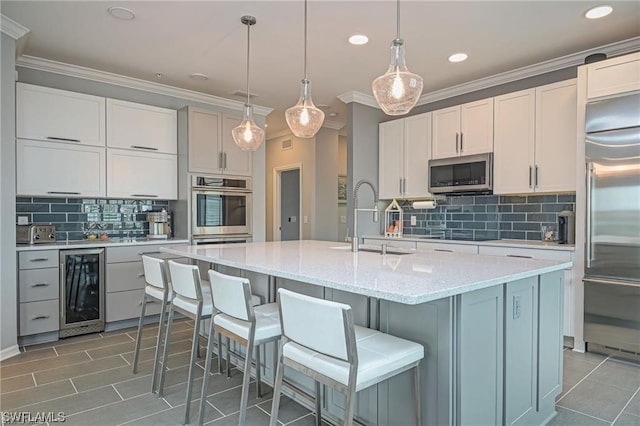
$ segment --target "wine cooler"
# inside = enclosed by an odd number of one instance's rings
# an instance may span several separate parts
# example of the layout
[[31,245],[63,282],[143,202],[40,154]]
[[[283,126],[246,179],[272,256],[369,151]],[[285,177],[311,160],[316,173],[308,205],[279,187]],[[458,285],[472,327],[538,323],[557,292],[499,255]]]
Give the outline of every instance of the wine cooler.
[[60,250],[60,272],[61,276],[60,283],[60,329],[59,336],[63,338],[77,335],[103,331],[105,323],[104,309],[105,305],[105,263],[104,248],[96,249]]

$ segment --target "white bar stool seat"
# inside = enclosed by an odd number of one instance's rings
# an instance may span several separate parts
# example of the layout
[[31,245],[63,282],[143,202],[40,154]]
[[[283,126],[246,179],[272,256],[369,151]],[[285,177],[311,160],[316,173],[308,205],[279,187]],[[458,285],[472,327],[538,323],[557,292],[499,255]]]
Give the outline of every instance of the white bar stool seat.
[[[251,294],[249,279],[222,274],[212,270],[208,270],[211,287],[211,295],[215,313],[210,323],[210,330],[200,404],[199,424],[203,424],[203,419],[208,387],[213,349],[213,334],[218,332],[218,347],[221,348],[221,336],[231,339],[246,347],[245,364],[243,374],[243,380],[240,405],[239,425],[245,425],[249,386],[254,348],[256,357],[256,382],[258,398],[260,397],[261,367],[260,345],[280,339],[281,329],[278,308],[275,303],[253,306],[257,298]],[[227,342],[227,363],[229,358]],[[221,353],[219,353],[219,363],[221,358]],[[229,364],[226,372],[230,371]]]
[[337,390],[346,395],[344,425],[352,425],[355,407],[355,393],[406,371],[414,368],[414,381],[415,415],[416,424],[421,425],[420,382],[419,365],[424,356],[424,347],[420,344],[367,328],[354,325],[351,307],[344,304],[303,295],[281,288],[278,292],[282,331],[272,406],[270,425],[276,426],[285,365],[314,379],[316,386],[316,424],[321,425],[321,414],[320,385],[324,384]]

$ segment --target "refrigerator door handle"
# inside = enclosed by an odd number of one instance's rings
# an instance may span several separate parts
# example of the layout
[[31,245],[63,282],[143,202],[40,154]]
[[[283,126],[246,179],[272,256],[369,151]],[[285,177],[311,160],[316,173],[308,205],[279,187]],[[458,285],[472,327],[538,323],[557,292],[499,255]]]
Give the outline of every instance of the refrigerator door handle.
[[591,269],[592,263],[592,219],[591,215],[592,203],[591,199],[592,197],[593,173],[594,169],[594,163],[590,161],[587,165],[587,175],[586,190],[587,194],[586,217],[586,267]]

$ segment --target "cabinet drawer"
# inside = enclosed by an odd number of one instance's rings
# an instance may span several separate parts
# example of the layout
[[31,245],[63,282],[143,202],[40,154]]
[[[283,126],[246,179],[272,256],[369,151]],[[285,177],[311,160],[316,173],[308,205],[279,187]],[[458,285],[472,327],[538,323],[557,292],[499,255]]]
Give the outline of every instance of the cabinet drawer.
[[145,281],[143,273],[143,267],[142,262],[125,262],[127,263],[108,264],[106,268],[106,289],[107,293],[132,290],[137,289],[144,289],[145,285]]
[[57,299],[25,303],[20,303],[20,335],[23,336],[40,333],[55,331],[59,329],[59,315],[60,311],[59,300]]
[[37,251],[24,251],[19,253],[19,269],[23,270],[28,269],[51,268],[56,267],[57,269],[59,262],[58,250],[39,250]]
[[[106,294],[106,321],[111,322],[135,318],[139,318],[142,306],[142,302],[144,294],[144,290],[132,290]],[[160,313],[161,307],[161,303],[151,299],[147,304],[146,315],[152,315]]]
[[543,260],[562,261],[564,262],[571,261],[571,253],[567,251],[563,251],[550,249],[530,249],[506,247],[484,246],[479,246],[479,254],[488,255],[519,257],[538,259]]
[[417,247],[418,251],[431,251],[448,252],[463,253],[474,254],[478,254],[478,246],[470,244],[454,244],[446,243],[424,242],[418,242]]
[[42,268],[44,269],[23,270],[19,271],[19,299],[21,303],[55,299],[59,297],[59,268]]
[[140,261],[142,255],[147,255],[158,258],[169,259],[177,258],[179,256],[172,254],[160,252],[160,247],[166,246],[168,244],[160,244],[156,245],[143,245],[119,247],[106,247],[106,263],[115,263]]

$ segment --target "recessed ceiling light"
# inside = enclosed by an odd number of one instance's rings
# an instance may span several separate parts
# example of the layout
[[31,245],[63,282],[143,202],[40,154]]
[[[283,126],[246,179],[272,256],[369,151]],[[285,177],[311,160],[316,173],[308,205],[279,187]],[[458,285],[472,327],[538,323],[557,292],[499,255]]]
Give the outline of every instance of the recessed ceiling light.
[[452,55],[447,59],[451,62],[461,62],[467,59],[468,57],[468,55],[464,53],[457,53]]
[[368,42],[368,38],[366,35],[362,35],[358,34],[359,35],[354,35],[350,37],[349,38],[349,43],[353,44],[354,45],[363,45],[367,43]]
[[203,80],[208,80],[208,76],[206,74],[200,73],[194,73],[189,76],[191,79],[205,81]]
[[108,13],[113,17],[117,19],[124,20],[133,20],[135,17],[135,13],[131,10],[123,7],[117,6],[113,6],[108,8]]
[[592,8],[585,13],[585,17],[589,19],[596,19],[604,17],[610,14],[613,10],[611,6],[607,5],[603,5]]

